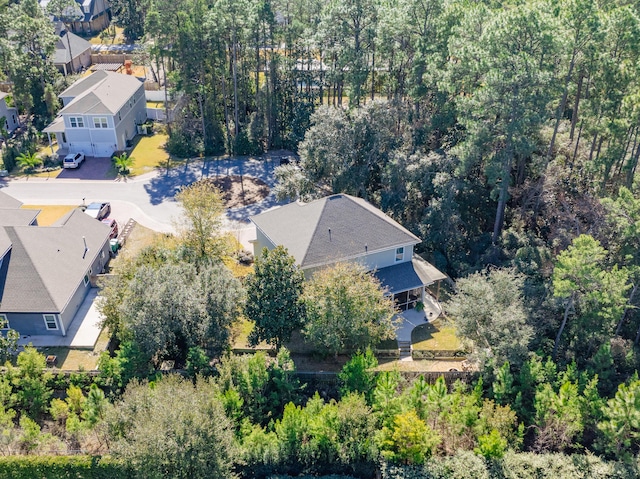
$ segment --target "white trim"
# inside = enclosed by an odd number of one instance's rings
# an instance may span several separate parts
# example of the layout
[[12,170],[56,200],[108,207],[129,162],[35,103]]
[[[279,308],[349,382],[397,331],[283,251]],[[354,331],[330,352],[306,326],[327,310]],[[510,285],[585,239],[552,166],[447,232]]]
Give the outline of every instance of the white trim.
[[[59,330],[59,325],[57,315],[53,314],[43,314],[43,319],[45,323],[45,326],[48,331]],[[47,320],[48,317],[53,319],[53,321],[55,325],[55,327],[50,327],[50,323]]]
[[395,263],[402,262],[404,259],[404,246],[400,247],[397,247],[395,250]]
[[90,269],[84,276],[83,279],[83,283],[85,287],[90,283],[90,279],[91,271]]

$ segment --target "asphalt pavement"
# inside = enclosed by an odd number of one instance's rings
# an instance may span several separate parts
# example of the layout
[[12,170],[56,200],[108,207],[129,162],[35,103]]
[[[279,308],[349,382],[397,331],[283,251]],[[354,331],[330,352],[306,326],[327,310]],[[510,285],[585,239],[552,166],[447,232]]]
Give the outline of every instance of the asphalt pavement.
[[[93,201],[110,201],[112,206],[112,216],[123,226],[130,217],[142,225],[156,231],[168,233],[175,232],[175,224],[181,214],[181,208],[175,199],[175,195],[181,188],[202,178],[231,175],[244,175],[256,177],[264,181],[271,188],[275,185],[274,168],[279,164],[269,159],[262,160],[246,159],[220,159],[207,161],[192,160],[179,167],[165,169],[128,179],[105,180],[62,177],[56,178],[0,178],[0,189],[25,204],[38,205],[76,205],[87,204]],[[272,192],[266,199],[257,204],[227,210],[227,228],[235,232],[242,243],[247,247],[252,235],[252,229],[248,220],[249,216],[260,213],[278,204]],[[78,171],[88,166],[88,160]],[[88,177],[92,176],[87,167]]]

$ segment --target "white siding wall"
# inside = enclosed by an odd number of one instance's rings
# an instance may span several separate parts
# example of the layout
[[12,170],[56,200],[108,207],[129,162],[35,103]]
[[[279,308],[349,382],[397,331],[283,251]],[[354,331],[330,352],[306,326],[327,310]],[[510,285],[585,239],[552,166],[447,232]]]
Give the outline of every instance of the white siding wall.
[[[126,141],[131,139],[136,136],[137,132],[136,126],[145,122],[147,118],[146,113],[146,103],[143,83],[141,82],[139,88],[133,96],[131,101],[126,103],[120,111],[115,115],[117,147],[118,150],[124,150],[126,146]],[[133,100],[135,97],[135,103]]]

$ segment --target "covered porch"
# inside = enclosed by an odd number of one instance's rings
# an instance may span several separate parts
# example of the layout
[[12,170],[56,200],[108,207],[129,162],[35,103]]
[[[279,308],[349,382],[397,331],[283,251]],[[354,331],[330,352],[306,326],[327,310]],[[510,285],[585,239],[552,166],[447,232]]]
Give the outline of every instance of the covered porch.
[[[380,269],[374,273],[381,283],[387,290],[387,294],[392,295],[399,312],[396,318],[398,320],[397,339],[402,353],[410,357],[411,339],[411,334],[414,328],[439,317],[443,311],[438,300],[441,281],[448,277],[419,256],[414,256],[411,262],[406,262]],[[430,285],[435,291],[435,296],[431,294],[428,289]]]
[[64,156],[69,153],[69,149],[66,137],[64,121],[62,117],[58,117],[42,131],[47,134],[51,154],[56,154],[59,156]]

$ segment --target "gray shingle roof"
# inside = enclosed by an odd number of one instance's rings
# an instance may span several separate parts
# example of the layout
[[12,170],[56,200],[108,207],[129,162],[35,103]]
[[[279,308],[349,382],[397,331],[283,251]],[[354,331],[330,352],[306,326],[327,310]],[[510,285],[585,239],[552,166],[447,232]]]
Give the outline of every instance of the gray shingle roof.
[[141,86],[141,81],[134,76],[106,71],[97,71],[92,74],[76,82],[58,96],[63,97],[73,97],[73,100],[62,109],[59,114],[116,114]]
[[[0,208],[20,208],[23,203],[11,196],[1,191],[0,192]],[[0,91],[0,95],[3,93]],[[0,96],[1,100],[2,96]]]
[[301,267],[306,268],[354,259],[363,255],[365,250],[369,253],[385,250],[395,247],[420,243],[420,239],[379,210],[362,199],[343,194],[336,194],[305,204],[296,202],[271,210],[250,218],[274,245],[284,245]]
[[[61,225],[48,227],[26,226],[5,226],[4,231],[12,243],[11,250],[3,262],[0,278],[0,312],[11,312],[58,313],[63,311],[108,239],[110,231],[108,226],[86,215],[81,210],[74,210]],[[88,249],[85,255],[84,236]]]
[[33,223],[40,211],[35,209],[30,209],[0,208],[0,225],[5,226],[27,226]]
[[[59,37],[56,43],[56,48],[54,56],[54,65],[63,65],[71,62],[71,53],[75,59],[76,58],[86,51],[91,49],[91,44],[82,38],[70,32],[66,32]],[[69,42],[71,45],[71,52],[69,52]]]
[[414,256],[411,262],[406,262],[383,268],[373,273],[378,278],[383,285],[387,287],[389,293],[400,292],[432,284],[439,280],[444,280],[446,276],[429,263],[418,256]]

